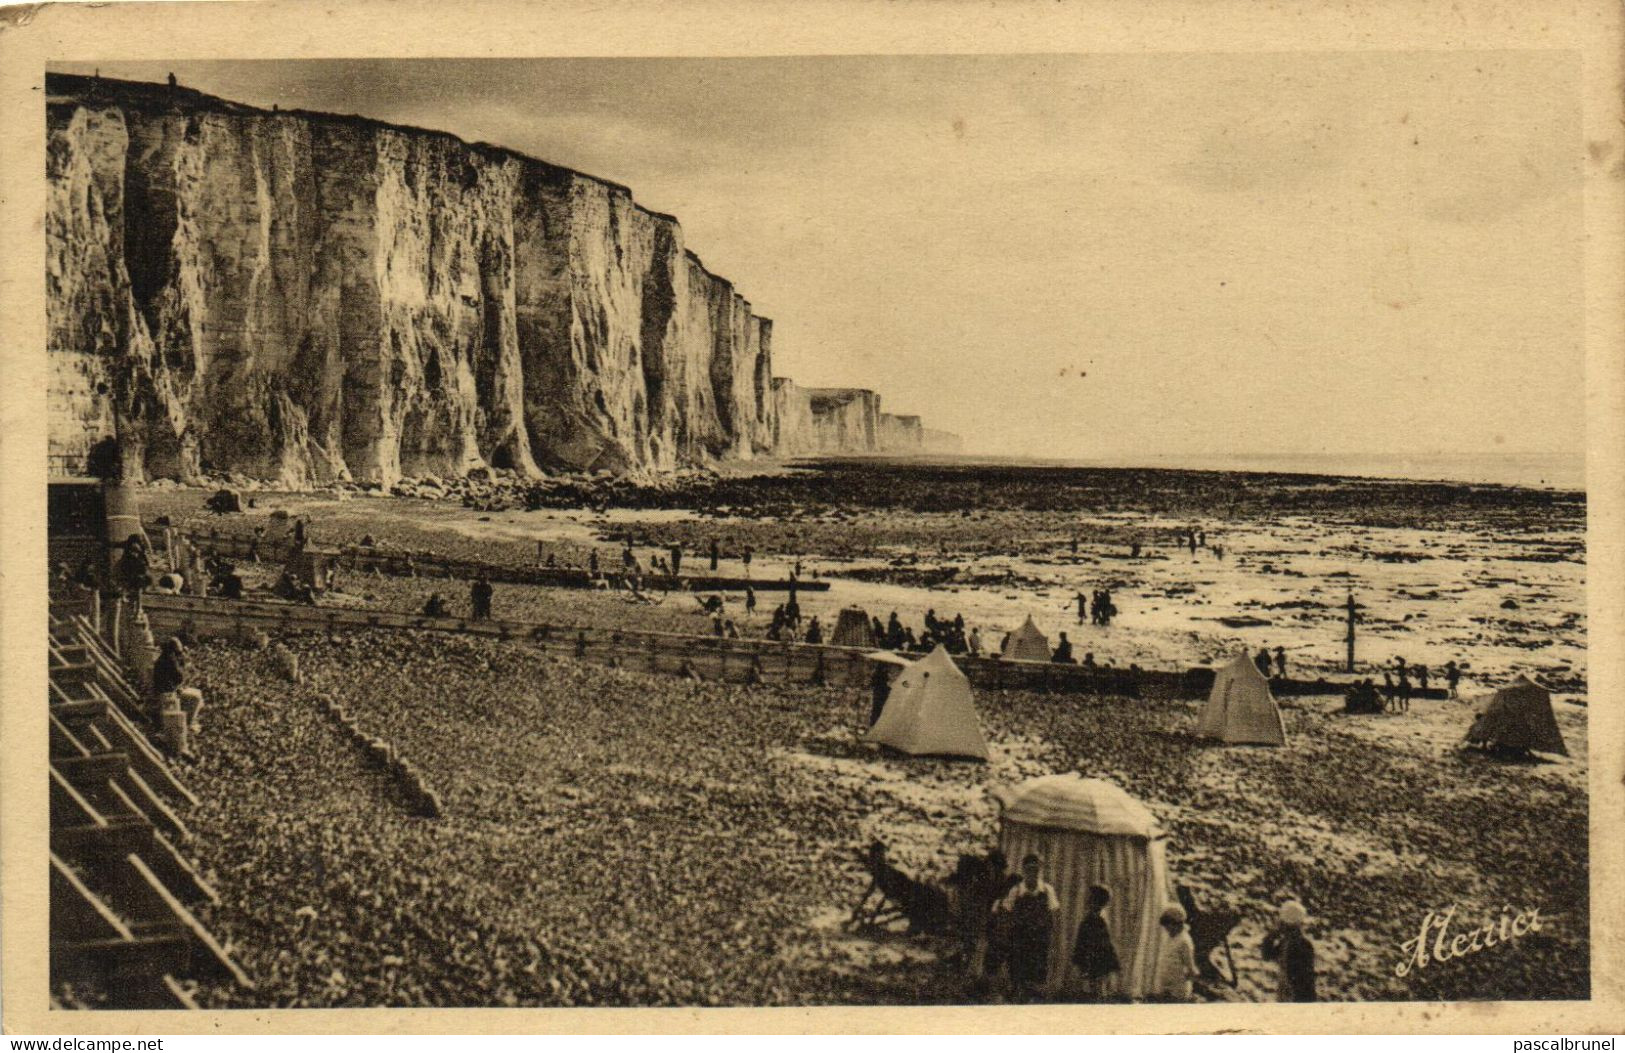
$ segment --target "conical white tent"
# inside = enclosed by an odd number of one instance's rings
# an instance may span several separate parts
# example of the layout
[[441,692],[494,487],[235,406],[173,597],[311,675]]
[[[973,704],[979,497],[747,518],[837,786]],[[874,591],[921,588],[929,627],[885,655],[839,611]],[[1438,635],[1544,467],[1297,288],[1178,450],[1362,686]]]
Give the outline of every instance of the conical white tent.
[[885,745],[909,754],[955,756],[987,760],[988,751],[968,680],[953,662],[945,648],[940,645],[927,656],[908,665],[895,680],[880,717],[868,733],[867,741]]
[[1123,969],[1110,980],[1108,992],[1143,997],[1151,991],[1160,936],[1159,917],[1170,899],[1163,834],[1154,816],[1143,804],[1109,781],[1085,778],[1076,772],[1035,778],[996,793],[1002,808],[999,846],[1014,867],[1030,853],[1040,857],[1042,877],[1054,886],[1060,906],[1054,920],[1049,959],[1050,987],[1063,988],[1078,981],[1071,957],[1078,927],[1085,914],[1089,886],[1099,884],[1112,894],[1104,916]]
[[1555,718],[1549,691],[1525,675],[1521,675],[1510,685],[1498,690],[1486,698],[1466,737],[1468,744],[1520,748],[1567,756],[1568,752]]
[[1203,737],[1219,739],[1228,744],[1284,745],[1285,741],[1284,721],[1270,690],[1269,684],[1252,659],[1244,653],[1216,673],[1212,691],[1198,718],[1197,733]]
[[1052,654],[1048,638],[1037,628],[1030,614],[1022,625],[1008,636],[1004,642],[1001,653],[1004,659],[1049,662]]

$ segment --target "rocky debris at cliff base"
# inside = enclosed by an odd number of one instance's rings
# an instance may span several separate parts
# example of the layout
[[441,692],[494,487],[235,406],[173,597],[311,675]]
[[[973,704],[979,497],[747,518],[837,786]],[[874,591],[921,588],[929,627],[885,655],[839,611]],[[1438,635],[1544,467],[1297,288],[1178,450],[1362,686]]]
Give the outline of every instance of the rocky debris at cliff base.
[[620,473],[576,473],[528,478],[503,470],[478,470],[462,477],[426,477],[402,480],[389,489],[392,496],[435,501],[458,501],[462,506],[489,513],[513,510],[568,509],[608,507],[673,507],[675,503],[688,503],[720,477],[714,469],[685,469],[664,473],[637,470]]

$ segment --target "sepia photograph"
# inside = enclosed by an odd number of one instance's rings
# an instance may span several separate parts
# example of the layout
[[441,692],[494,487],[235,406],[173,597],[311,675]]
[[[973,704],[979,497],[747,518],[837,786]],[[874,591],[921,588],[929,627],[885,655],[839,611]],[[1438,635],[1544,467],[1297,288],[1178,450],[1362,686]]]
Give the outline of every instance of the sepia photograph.
[[1586,179],[1621,163],[1618,142],[1588,142],[1579,52],[1535,49],[480,57],[54,58],[36,76],[44,139],[41,443],[48,726],[48,1003],[52,1010],[1069,1006],[1081,1030],[1105,1007],[1335,1003],[1586,1002],[1595,994],[1589,545]]

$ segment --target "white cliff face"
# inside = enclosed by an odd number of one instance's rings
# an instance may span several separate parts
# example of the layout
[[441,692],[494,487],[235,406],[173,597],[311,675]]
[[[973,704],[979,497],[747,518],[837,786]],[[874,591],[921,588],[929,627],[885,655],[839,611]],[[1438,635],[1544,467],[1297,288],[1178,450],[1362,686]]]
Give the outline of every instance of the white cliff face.
[[315,114],[269,113],[159,86],[51,77],[48,254],[53,453],[75,457],[104,435],[117,434],[131,474],[185,477],[228,470],[298,486],[342,477],[388,484],[403,475],[458,474],[483,464],[533,474],[540,468],[670,468],[768,452],[773,437],[769,324],[686,251],[677,221],[639,208],[624,188],[450,136]]
[[923,424],[920,417],[912,415],[895,415],[881,412],[879,420],[879,441],[881,448],[887,452],[898,453],[918,453],[924,450]]
[[550,469],[668,469],[765,454],[919,450],[917,431],[879,413],[879,396],[860,389],[780,389],[772,376],[772,323],[687,248],[677,220],[640,208],[622,187],[494,147],[467,144],[449,135],[330,115],[263,111],[168,86],[48,76],[47,282],[51,373],[50,450],[67,463],[107,436],[119,438],[127,475],[181,478],[234,472],[295,487],[339,479],[388,485],[403,476],[456,475],[484,465],[530,475]]
[[774,410],[774,448],[786,456],[879,453],[902,455],[959,452],[958,436],[925,428],[920,417],[912,415],[894,415],[880,411],[881,397],[871,390],[851,388],[802,388],[789,378],[772,379]]

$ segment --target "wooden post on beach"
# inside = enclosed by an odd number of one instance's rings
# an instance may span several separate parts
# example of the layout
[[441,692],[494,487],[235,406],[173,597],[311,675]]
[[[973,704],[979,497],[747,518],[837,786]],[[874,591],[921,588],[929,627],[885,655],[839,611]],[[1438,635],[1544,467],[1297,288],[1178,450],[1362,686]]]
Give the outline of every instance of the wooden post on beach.
[[1355,639],[1356,605],[1350,589],[1346,603],[1347,616],[1346,649],[1346,672],[1353,674],[1355,670]]

